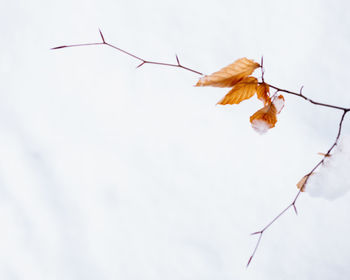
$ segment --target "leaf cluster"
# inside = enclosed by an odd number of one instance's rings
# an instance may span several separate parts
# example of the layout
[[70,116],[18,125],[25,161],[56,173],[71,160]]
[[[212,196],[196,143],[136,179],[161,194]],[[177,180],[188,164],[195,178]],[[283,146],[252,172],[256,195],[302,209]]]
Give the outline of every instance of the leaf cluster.
[[277,114],[279,114],[284,105],[284,96],[275,94],[271,97],[270,93],[270,86],[263,81],[259,82],[257,78],[253,76],[251,76],[257,68],[262,68],[262,66],[258,63],[246,58],[240,58],[233,63],[212,74],[201,77],[197,83],[196,86],[228,87],[232,89],[216,104],[223,105],[227,105],[238,104],[245,100],[252,98],[256,94],[257,98],[263,103],[263,107],[253,114],[250,119],[252,126],[257,132],[264,133],[269,129],[274,127],[277,121]]

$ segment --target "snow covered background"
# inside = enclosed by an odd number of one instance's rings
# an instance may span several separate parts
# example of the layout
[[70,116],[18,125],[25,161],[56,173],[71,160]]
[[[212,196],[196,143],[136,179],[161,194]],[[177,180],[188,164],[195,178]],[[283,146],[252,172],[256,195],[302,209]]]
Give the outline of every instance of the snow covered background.
[[[304,84],[304,94],[318,101],[350,107],[350,96],[347,91],[350,33],[347,1],[182,1],[133,1],[107,0],[61,1],[17,0],[2,3],[0,22],[1,39],[0,52],[0,226],[0,279],[122,279],[168,279],[350,279],[350,244],[348,239],[349,233],[350,194],[346,193],[332,201],[303,194],[298,201],[299,216],[290,211],[265,233],[260,248],[248,270],[245,265],[255,245],[256,237],[249,234],[260,229],[292,201],[297,192],[296,183],[321,159],[317,152],[326,152],[336,136],[341,112],[312,105],[296,97],[285,95],[286,103],[275,128],[262,137],[251,128],[248,117],[262,106],[259,100],[249,100],[237,106],[214,106],[228,89],[193,87],[199,75],[177,69],[148,65],[136,70],[138,62],[107,47],[91,47],[49,51],[51,47],[67,44],[99,41],[98,27],[102,30],[107,41],[146,59],[174,63],[176,52],[184,65],[209,74],[241,57],[259,60],[263,54],[267,82],[296,92]],[[344,182],[344,178],[330,173],[327,183],[336,185]],[[350,135],[349,115],[344,122],[343,135]],[[348,157],[343,157],[342,174],[349,169]],[[343,142],[344,150],[350,151],[348,140]]]

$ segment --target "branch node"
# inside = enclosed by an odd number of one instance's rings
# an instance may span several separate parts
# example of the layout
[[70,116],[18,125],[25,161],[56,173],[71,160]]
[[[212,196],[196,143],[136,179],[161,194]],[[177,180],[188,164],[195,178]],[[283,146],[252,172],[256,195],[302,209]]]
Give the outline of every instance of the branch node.
[[142,66],[146,63],[148,62],[144,61],[136,67],[136,69],[141,67]]

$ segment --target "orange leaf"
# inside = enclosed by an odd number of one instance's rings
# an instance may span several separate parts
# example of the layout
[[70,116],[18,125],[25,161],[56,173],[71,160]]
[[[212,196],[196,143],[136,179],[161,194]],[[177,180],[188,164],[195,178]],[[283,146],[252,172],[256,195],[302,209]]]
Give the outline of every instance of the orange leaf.
[[269,91],[269,86],[265,83],[261,83],[263,84],[259,84],[257,88],[257,96],[259,100],[263,101],[264,105],[266,105],[270,102]]
[[277,121],[277,111],[275,105],[271,103],[268,104],[261,109],[259,110],[250,117],[250,121],[251,123],[253,128],[258,132],[262,134],[264,133],[269,129],[274,127]]
[[238,104],[242,101],[250,98],[256,93],[258,80],[254,77],[246,77],[239,82],[227,93],[225,97],[220,100],[217,104],[224,105],[231,104]]
[[242,58],[237,60],[233,63],[210,75],[207,75],[203,77],[197,82],[196,86],[204,86],[225,87],[231,87],[247,76],[251,75],[256,68],[260,67],[260,64],[246,58]]

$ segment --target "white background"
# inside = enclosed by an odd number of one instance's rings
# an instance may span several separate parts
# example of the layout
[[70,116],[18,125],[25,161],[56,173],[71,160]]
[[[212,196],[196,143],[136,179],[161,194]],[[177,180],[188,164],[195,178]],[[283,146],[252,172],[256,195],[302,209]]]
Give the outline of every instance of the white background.
[[[299,216],[289,211],[265,233],[258,251],[249,269],[245,267],[257,239],[249,234],[260,229],[293,200],[297,192],[295,184],[321,159],[317,152],[326,152],[335,139],[341,112],[312,105],[297,97],[285,95],[286,105],[275,128],[262,136],[252,130],[248,117],[262,106],[258,100],[247,100],[238,106],[214,106],[228,89],[192,87],[200,76],[180,69],[146,65],[136,70],[137,61],[105,46],[66,49],[51,51],[51,47],[68,44],[100,41],[98,27],[102,30],[106,40],[145,59],[173,63],[177,54],[184,65],[209,74],[241,57],[259,60],[263,54],[267,82],[296,92],[304,84],[304,94],[318,101],[349,107],[348,76],[350,33],[347,1],[159,1],[86,0],[82,1],[14,1],[2,2],[0,16],[0,75],[0,279],[121,279],[168,279],[350,279],[349,213],[350,209],[349,193],[334,201],[302,194],[297,204]],[[349,120],[346,116],[343,134],[349,134]]]

